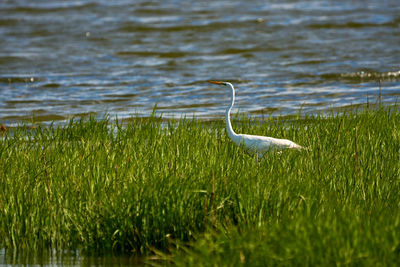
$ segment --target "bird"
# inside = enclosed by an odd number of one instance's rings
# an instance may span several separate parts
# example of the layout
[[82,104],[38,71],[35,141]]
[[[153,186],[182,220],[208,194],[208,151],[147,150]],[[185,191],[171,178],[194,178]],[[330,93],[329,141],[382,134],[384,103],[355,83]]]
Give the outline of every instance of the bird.
[[230,138],[236,145],[244,147],[246,151],[250,154],[256,154],[260,160],[265,154],[276,152],[280,152],[284,149],[303,149],[305,148],[297,144],[292,141],[285,139],[280,139],[271,137],[254,135],[242,134],[238,134],[233,130],[232,125],[230,119],[230,113],[235,101],[235,88],[230,82],[216,81],[211,80],[207,82],[214,84],[228,86],[231,90],[231,104],[226,108],[225,117],[227,132]]

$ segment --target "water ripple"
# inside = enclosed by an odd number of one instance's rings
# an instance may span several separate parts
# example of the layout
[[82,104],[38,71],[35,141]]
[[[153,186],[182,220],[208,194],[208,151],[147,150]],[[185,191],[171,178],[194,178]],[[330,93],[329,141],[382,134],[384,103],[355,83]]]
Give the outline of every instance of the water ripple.
[[108,114],[122,118],[132,116],[148,116],[156,104],[163,117],[193,115],[202,118],[222,118],[225,107],[229,102],[229,90],[208,84],[209,79],[232,81],[238,89],[234,112],[248,112],[256,116],[267,114],[295,114],[300,109],[304,112],[319,112],[327,109],[361,104],[381,97],[385,103],[398,103],[400,92],[399,65],[400,53],[398,28],[400,24],[400,7],[395,0],[384,1],[372,0],[361,2],[286,1],[273,3],[263,1],[231,2],[200,1],[196,2],[160,1],[54,1],[50,2],[20,0],[0,2],[0,123],[12,123],[35,117],[41,120],[63,119],[90,113],[101,115]]

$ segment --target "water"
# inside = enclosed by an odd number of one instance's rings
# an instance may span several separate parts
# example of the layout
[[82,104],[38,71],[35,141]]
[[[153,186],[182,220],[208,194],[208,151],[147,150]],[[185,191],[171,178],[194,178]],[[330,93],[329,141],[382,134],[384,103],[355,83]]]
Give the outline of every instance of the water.
[[155,104],[164,117],[180,117],[185,114],[202,118],[221,117],[229,99],[228,91],[205,82],[210,79],[229,80],[239,89],[235,108],[257,115],[264,113],[275,115],[296,113],[301,107],[304,112],[312,112],[375,101],[379,91],[378,81],[381,80],[383,101],[394,104],[400,95],[400,6],[397,0],[336,1],[228,1],[52,1],[2,0],[0,6],[0,122],[7,124],[32,119],[44,121],[59,120],[90,113],[115,117],[149,116]]
[[302,109],[308,112],[363,103],[377,95],[379,90],[378,79],[382,82],[383,101],[395,102],[400,94],[400,7],[397,1],[291,1],[266,3],[262,1],[185,1],[80,1],[13,1],[0,2],[0,121],[12,122],[33,118],[44,121],[58,120],[89,113],[116,115],[120,118],[149,115],[156,103],[159,111],[166,117],[179,117],[186,114],[202,117],[220,117],[228,100],[228,91],[206,83],[210,79],[230,80],[239,88],[236,107],[242,111],[258,114],[272,111],[276,114],[290,114]]
[[45,251],[29,254],[19,254],[14,251],[9,251],[5,249],[0,249],[0,265],[3,266],[106,266],[104,267],[113,266],[145,266],[145,264],[161,262],[162,261],[148,257],[140,257],[132,255],[86,255],[79,252],[78,250],[74,251],[63,251],[59,252],[55,251]]

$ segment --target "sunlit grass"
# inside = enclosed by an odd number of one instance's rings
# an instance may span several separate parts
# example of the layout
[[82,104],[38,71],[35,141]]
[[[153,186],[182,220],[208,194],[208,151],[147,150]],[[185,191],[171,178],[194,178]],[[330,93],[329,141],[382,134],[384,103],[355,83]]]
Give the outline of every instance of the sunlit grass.
[[276,118],[259,121],[243,117],[235,118],[233,126],[237,132],[287,138],[309,149],[304,151],[287,151],[266,156],[261,161],[246,154],[232,143],[226,135],[223,122],[206,123],[192,119],[162,122],[156,118],[133,120],[125,125],[106,119],[98,121],[92,118],[74,121],[59,127],[18,128],[4,135],[0,143],[0,247],[34,251],[50,248],[61,249],[82,249],[86,251],[110,251],[137,254],[148,254],[159,250],[171,255],[173,263],[187,265],[232,265],[244,263],[255,265],[290,264],[329,265],[342,264],[397,264],[400,248],[400,111],[394,107],[322,116],[305,116],[289,120]]

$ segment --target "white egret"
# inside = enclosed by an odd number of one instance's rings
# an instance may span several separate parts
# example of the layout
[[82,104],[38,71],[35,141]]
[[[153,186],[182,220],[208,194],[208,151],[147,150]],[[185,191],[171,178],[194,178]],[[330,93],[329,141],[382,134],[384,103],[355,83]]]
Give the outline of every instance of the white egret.
[[225,115],[226,125],[228,134],[232,141],[236,144],[240,146],[244,146],[248,153],[253,154],[257,154],[260,159],[265,153],[277,151],[284,149],[303,149],[303,147],[289,140],[285,139],[279,139],[271,137],[253,135],[241,134],[236,134],[233,129],[231,124],[230,117],[230,113],[235,101],[235,88],[230,82],[212,81],[208,82],[219,85],[224,85],[230,87],[231,91],[231,104],[227,107]]

